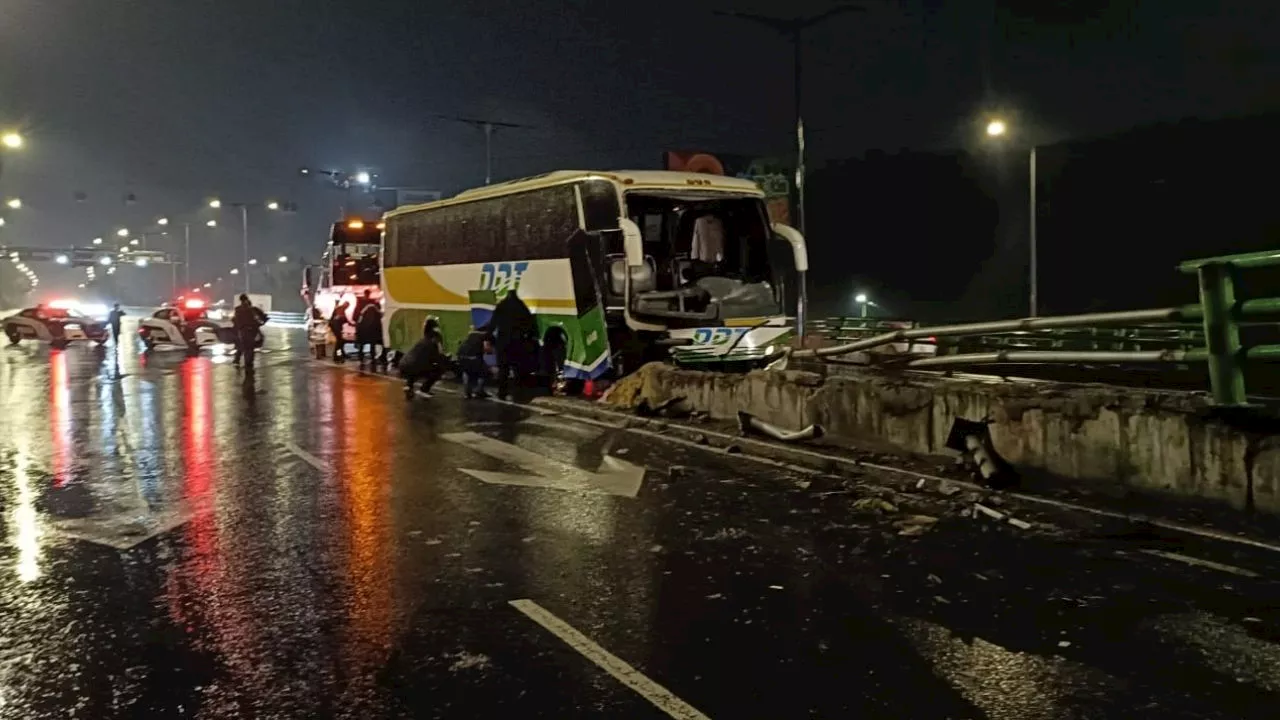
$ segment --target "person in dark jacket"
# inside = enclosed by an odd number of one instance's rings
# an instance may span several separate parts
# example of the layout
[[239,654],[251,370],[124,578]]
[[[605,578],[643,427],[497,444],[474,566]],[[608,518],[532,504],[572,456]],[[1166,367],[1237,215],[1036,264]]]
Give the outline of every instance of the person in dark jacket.
[[510,377],[514,374],[518,377],[527,363],[528,348],[536,343],[537,332],[536,319],[525,303],[519,298],[515,290],[511,290],[495,307],[489,326],[493,336],[493,344],[497,362],[498,378],[498,397],[504,399],[508,398]]
[[339,302],[335,307],[328,321],[329,328],[335,339],[334,362],[343,362],[346,358],[346,353],[344,335],[344,327],[351,323],[347,316],[348,305],[344,302]]
[[239,303],[233,312],[232,323],[236,339],[236,352],[232,364],[239,365],[243,356],[246,370],[252,371],[254,367],[255,350],[258,340],[260,329],[267,321],[266,315],[258,308],[252,305],[246,294],[240,294]]
[[363,366],[365,362],[365,347],[369,347],[371,363],[376,366],[379,362],[386,363],[386,354],[383,339],[382,325],[383,315],[379,304],[374,302],[365,305],[358,315],[356,323],[356,337],[359,362]]
[[464,384],[464,393],[466,398],[484,399],[489,396],[483,391],[488,370],[484,357],[492,348],[491,337],[487,327],[477,328],[473,329],[459,347],[457,353],[457,360]]
[[423,392],[429,396],[431,388],[443,373],[444,358],[443,347],[443,337],[439,330],[439,324],[437,318],[429,317],[424,324],[423,337],[405,354],[400,363],[401,376],[406,380],[405,393],[407,399],[414,397],[414,386],[421,380]]
[[119,303],[114,303],[108,315],[108,323],[111,329],[113,341],[116,346],[120,345],[121,330],[122,318],[125,314],[122,310]]

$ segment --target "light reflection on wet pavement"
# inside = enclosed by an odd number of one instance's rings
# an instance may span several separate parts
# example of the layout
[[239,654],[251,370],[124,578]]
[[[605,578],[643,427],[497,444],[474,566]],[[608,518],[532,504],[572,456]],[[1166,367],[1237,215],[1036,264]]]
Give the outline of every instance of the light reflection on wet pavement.
[[[23,346],[0,351],[0,718],[669,717],[668,713],[508,604],[527,597],[694,708],[712,718],[1274,718],[1280,697],[1280,597],[1265,559],[1253,579],[1134,554],[1119,540],[994,529],[947,515],[920,537],[902,537],[886,518],[856,511],[852,479],[795,475],[738,458],[493,403],[468,403],[448,393],[406,404],[396,383],[305,360],[300,333],[273,332],[252,386],[222,358]],[[564,467],[559,482],[592,482],[605,457],[648,469],[638,496],[482,483],[477,477],[537,476]],[[523,468],[455,440],[470,431],[555,461]]]

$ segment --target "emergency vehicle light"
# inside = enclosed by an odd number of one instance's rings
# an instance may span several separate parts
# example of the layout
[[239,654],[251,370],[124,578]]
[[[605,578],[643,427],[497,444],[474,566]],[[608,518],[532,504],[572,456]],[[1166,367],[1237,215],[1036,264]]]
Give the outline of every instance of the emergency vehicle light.
[[61,310],[70,310],[75,308],[76,304],[74,300],[64,299],[60,299],[49,302],[49,307]]
[[188,299],[185,303],[185,309],[200,309],[205,307],[205,301],[201,299]]

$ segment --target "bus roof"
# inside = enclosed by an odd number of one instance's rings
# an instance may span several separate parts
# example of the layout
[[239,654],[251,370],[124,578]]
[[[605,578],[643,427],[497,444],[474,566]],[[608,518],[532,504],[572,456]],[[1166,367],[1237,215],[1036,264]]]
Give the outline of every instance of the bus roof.
[[518,193],[566,183],[599,178],[622,184],[624,190],[680,191],[719,192],[763,198],[763,192],[755,182],[740,178],[699,173],[648,170],[630,171],[607,171],[561,170],[540,175],[467,190],[453,197],[427,203],[404,206],[387,212],[385,216],[390,217],[423,209]]

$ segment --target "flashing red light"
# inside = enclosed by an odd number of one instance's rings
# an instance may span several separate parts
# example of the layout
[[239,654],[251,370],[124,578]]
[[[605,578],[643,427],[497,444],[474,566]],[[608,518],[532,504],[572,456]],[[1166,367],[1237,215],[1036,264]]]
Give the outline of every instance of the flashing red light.
[[66,310],[70,310],[76,307],[75,301],[67,299],[56,299],[47,304],[53,309]]
[[204,308],[206,304],[204,300],[200,299],[188,299],[185,303],[185,309],[199,309]]

